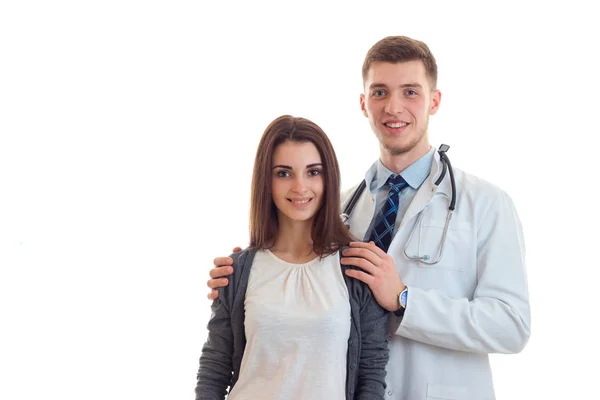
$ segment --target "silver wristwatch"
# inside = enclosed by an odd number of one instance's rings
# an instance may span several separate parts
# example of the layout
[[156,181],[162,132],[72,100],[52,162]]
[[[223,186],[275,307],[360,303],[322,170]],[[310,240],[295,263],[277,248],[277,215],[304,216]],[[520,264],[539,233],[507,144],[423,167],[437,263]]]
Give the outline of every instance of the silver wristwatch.
[[398,316],[402,316],[403,315],[406,308],[407,302],[408,291],[408,287],[405,287],[403,291],[398,294],[398,310],[394,313]]

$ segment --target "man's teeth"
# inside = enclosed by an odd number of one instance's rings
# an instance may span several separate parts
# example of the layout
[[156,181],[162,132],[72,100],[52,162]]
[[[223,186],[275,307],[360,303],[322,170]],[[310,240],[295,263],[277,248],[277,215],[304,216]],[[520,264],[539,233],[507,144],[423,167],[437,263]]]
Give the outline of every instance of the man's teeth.
[[407,125],[407,123],[386,123],[387,126],[391,128],[399,128],[403,127]]

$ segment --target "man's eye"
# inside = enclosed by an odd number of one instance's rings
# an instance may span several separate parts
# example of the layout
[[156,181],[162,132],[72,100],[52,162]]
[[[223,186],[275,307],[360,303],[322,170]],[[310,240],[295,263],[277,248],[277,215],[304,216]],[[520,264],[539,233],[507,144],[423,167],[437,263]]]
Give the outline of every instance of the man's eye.
[[373,91],[373,96],[378,97],[384,96],[385,95],[385,91],[383,90],[378,90],[374,92]]
[[416,95],[417,94],[416,91],[415,91],[411,89],[406,91],[407,95],[412,96]]

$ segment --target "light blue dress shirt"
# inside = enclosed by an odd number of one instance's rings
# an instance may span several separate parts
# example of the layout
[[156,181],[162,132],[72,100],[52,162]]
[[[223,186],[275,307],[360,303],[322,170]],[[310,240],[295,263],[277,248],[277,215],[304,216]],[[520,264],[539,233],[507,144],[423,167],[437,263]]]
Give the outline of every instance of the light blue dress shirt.
[[[400,223],[407,209],[419,188],[431,172],[431,167],[435,151],[433,145],[428,152],[401,172],[400,175],[408,184],[400,193],[398,214],[395,222],[394,235],[397,231]],[[378,219],[377,217],[386,200],[389,191],[389,187],[386,183],[389,177],[395,174],[384,166],[379,158],[365,174],[365,179],[367,187],[375,200],[375,212],[370,225],[363,240],[368,241],[374,225]]]

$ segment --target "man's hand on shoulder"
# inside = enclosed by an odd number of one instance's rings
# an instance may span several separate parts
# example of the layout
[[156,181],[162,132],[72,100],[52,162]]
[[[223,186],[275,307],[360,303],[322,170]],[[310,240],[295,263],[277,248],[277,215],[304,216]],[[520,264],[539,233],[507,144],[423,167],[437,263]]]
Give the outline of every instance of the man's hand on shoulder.
[[[230,257],[216,257],[213,261],[214,266],[209,273],[211,279],[207,281],[207,285],[211,290],[207,296],[211,300],[217,299],[219,295],[218,288],[228,286],[229,280],[225,277],[233,274],[233,259]],[[235,247],[232,252],[236,253],[242,250],[240,247]]]
[[350,242],[350,248],[343,250],[342,264],[355,266],[361,270],[352,269],[348,269],[344,272],[351,277],[360,280],[369,286],[378,304],[385,309],[393,312],[399,310],[398,296],[406,287],[399,276],[392,258],[372,242],[367,243],[359,242]]

